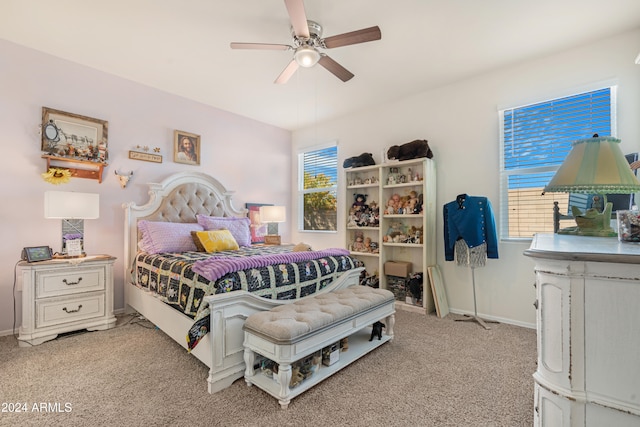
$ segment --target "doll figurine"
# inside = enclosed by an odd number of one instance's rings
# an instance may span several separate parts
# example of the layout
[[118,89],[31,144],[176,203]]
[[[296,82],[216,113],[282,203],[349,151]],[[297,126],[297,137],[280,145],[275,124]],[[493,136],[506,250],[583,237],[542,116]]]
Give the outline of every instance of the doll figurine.
[[357,224],[358,218],[356,214],[356,209],[352,207],[350,210],[349,219],[348,224],[347,222],[347,227],[356,227],[359,225]]
[[387,202],[387,206],[385,210],[385,214],[391,215],[395,213],[395,209],[393,199],[389,199]]
[[352,246],[352,250],[356,252],[365,252],[364,238],[362,232],[356,232],[355,236],[355,240]]
[[364,247],[363,252],[368,252],[368,253],[372,252],[371,242],[371,238],[370,237],[366,237],[364,240]]

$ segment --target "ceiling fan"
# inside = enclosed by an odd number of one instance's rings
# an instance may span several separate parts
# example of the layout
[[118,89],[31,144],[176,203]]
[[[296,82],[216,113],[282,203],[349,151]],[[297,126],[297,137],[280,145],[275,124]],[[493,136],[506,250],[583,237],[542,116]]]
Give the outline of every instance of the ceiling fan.
[[326,38],[322,38],[322,26],[316,22],[307,20],[303,0],[284,0],[291,23],[292,45],[261,43],[246,43],[232,42],[229,46],[233,49],[287,50],[295,50],[293,58],[276,79],[275,83],[282,84],[287,82],[300,66],[309,68],[318,63],[344,82],[354,77],[352,73],[320,50],[352,45],[381,39],[381,32],[378,26],[371,27]]

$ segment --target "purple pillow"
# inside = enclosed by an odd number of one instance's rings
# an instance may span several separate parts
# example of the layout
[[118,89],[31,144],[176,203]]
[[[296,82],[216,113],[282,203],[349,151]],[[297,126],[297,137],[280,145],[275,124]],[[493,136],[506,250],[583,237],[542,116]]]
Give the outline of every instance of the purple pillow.
[[137,223],[142,237],[138,245],[140,249],[148,253],[153,254],[169,252],[177,252],[198,251],[191,235],[191,231],[203,231],[203,227],[197,223],[182,223],[160,222],[141,220]]
[[196,214],[197,222],[206,230],[214,230],[225,229],[229,230],[239,246],[251,246],[250,219],[246,217],[213,217]]

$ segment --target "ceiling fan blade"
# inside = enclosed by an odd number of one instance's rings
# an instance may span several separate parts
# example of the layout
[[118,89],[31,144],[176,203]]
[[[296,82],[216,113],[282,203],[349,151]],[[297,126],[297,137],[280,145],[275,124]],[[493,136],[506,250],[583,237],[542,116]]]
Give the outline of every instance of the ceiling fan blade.
[[292,49],[292,47],[288,45],[280,44],[256,43],[246,43],[232,42],[229,46],[233,49],[248,49],[271,50],[285,50]]
[[318,63],[333,74],[344,82],[349,80],[355,76],[353,74],[334,60],[328,56],[323,53]]
[[333,36],[323,39],[324,44],[326,48],[333,48],[367,42],[381,39],[381,32],[379,26],[376,26],[367,28]]
[[274,82],[274,83],[278,84],[282,84],[286,83],[299,67],[298,63],[293,58],[291,61],[285,68],[277,78]]
[[302,38],[309,38],[310,36],[303,0],[285,0],[285,3],[295,35]]

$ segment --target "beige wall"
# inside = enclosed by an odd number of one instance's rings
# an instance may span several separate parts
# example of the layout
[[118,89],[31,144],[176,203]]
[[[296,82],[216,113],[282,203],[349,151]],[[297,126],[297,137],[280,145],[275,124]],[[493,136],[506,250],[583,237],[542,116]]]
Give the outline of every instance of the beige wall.
[[[500,211],[499,136],[498,110],[567,95],[609,84],[618,84],[618,107],[617,134],[622,140],[623,152],[640,151],[640,66],[633,63],[639,51],[640,29],[551,56],[501,69],[444,87],[373,107],[339,119],[294,132],[294,154],[303,147],[338,139],[340,160],[366,151],[373,153],[377,163],[384,147],[417,139],[427,139],[433,149],[437,166],[437,205],[441,207],[461,193],[489,197],[496,214]],[[529,238],[521,241],[501,241],[499,247],[500,259],[488,261],[486,267],[476,269],[478,312],[487,317],[530,326],[535,325],[533,262],[522,254],[530,243]],[[437,219],[438,240],[437,245],[438,264],[442,268],[448,301],[454,312],[473,312],[473,299],[470,270],[444,261],[442,211],[439,207]],[[306,241],[317,247],[345,245],[344,231],[332,234],[302,233],[293,229],[292,234],[294,241]],[[338,223],[346,224],[345,210],[340,208]],[[348,196],[340,185],[339,200],[344,203]],[[292,161],[294,190],[297,163]],[[317,108],[324,108],[320,89]],[[296,198],[291,201],[295,213]]]
[[[245,202],[288,204],[291,185],[291,133],[287,131],[166,93],[0,40],[0,146],[2,150],[2,198],[4,205],[0,212],[0,234],[4,242],[0,247],[0,334],[11,332],[13,325],[13,290],[14,268],[23,246],[48,245],[60,251],[61,227],[59,220],[48,220],[43,218],[43,194],[48,190],[91,192],[100,194],[100,219],[85,221],[87,253],[109,253],[118,258],[115,269],[115,308],[123,309],[123,235],[124,213],[122,203],[132,201],[141,205],[148,200],[146,183],[159,181],[173,173],[186,170],[207,173],[217,178],[230,190],[236,191],[235,206],[243,209]],[[106,169],[103,183],[86,179],[72,179],[69,184],[54,186],[45,182],[40,175],[45,170],[45,161],[40,158],[40,138],[38,131],[43,106],[109,121],[109,165]],[[177,129],[201,135],[201,166],[191,166],[172,162],[173,133]],[[163,162],[159,164],[128,159],[128,151],[138,144],[161,148]],[[115,170],[134,170],[134,175],[125,190],[121,189],[114,174]],[[16,291],[16,328],[20,325],[21,292]],[[288,239],[288,230],[282,229],[283,238]],[[263,182],[266,175],[270,178],[268,183]]]

